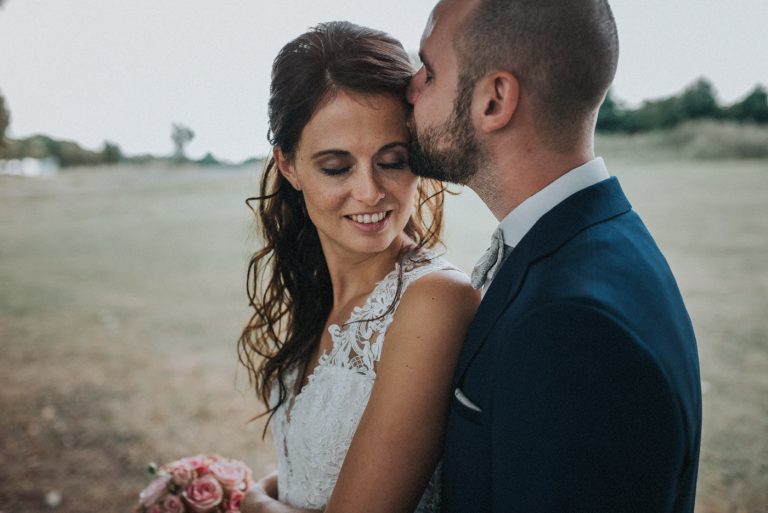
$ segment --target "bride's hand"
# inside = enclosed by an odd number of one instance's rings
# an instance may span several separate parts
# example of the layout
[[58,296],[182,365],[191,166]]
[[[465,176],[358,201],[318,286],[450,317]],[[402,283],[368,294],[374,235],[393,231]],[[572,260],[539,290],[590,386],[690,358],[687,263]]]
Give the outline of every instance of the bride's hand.
[[241,506],[241,513],[259,513],[265,510],[264,505],[271,500],[277,499],[277,471],[273,471],[252,484],[246,493]]
[[268,500],[272,500],[260,485],[259,483],[255,483],[248,489],[241,505],[241,513],[260,513],[264,511],[263,505]]
[[241,505],[241,513],[320,513],[320,510],[313,510],[293,508],[277,501],[278,490],[277,483],[277,471],[274,471],[252,484],[246,493],[245,497]]
[[278,473],[276,470],[261,478],[260,480],[256,482],[256,486],[260,487],[262,492],[271,498],[276,499],[278,498]]

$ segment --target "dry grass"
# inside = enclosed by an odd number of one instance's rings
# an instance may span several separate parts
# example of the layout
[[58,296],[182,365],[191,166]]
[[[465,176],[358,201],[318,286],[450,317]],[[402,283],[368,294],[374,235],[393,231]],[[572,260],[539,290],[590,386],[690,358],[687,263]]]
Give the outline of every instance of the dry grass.
[[246,423],[258,409],[235,362],[234,342],[247,315],[243,281],[248,243],[248,216],[242,200],[252,185],[249,173],[192,171],[118,172],[75,171],[46,181],[0,178],[0,338],[3,346],[0,432],[4,463],[0,468],[10,476],[0,481],[0,509],[11,511],[43,511],[43,493],[54,489],[64,494],[60,512],[128,511],[145,479],[144,464],[202,451],[216,451],[246,460],[258,472],[266,472],[274,463],[269,441],[260,441],[261,423]]
[[[235,341],[247,315],[243,280],[247,258],[255,243],[249,236],[250,215],[242,201],[255,190],[255,170],[121,170],[70,171],[48,180],[0,177],[0,373],[3,377],[0,393],[0,510],[6,513],[48,511],[43,495],[54,489],[64,497],[57,511],[84,513],[128,511],[145,479],[142,472],[146,461],[162,461],[200,451],[215,451],[245,460],[260,474],[275,464],[270,440],[260,441],[261,422],[246,422],[259,409],[236,362]],[[633,203],[657,237],[679,279],[699,337],[703,377],[706,382],[704,442],[700,472],[698,513],[768,512],[768,274],[768,166],[767,161],[700,163],[616,156],[607,148],[609,168],[621,179]],[[449,201],[448,234],[449,258],[468,269],[485,246],[494,221],[470,192]]]
[[622,134],[611,135],[603,134],[600,140],[604,148],[623,155],[644,155],[655,160],[674,158],[689,158],[703,160],[718,160],[723,161],[749,159],[768,159],[768,125],[744,124],[723,121],[703,120],[702,121],[688,122],[672,129],[656,131],[629,136]]

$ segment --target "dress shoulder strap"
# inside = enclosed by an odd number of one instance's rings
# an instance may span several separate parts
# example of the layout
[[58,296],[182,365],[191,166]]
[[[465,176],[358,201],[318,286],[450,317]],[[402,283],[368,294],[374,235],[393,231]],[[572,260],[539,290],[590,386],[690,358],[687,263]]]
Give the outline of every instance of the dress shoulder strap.
[[457,268],[432,251],[418,250],[405,255],[390,273],[378,283],[364,305],[354,308],[348,321],[341,325],[330,325],[329,332],[333,341],[333,349],[324,359],[325,363],[353,369],[372,378],[375,377],[375,362],[379,361],[386,333],[393,320],[403,294],[411,284],[420,278],[434,271],[450,269],[457,270]]
[[421,277],[432,272],[440,270],[460,270],[434,251],[424,250],[405,255],[402,263],[403,275],[403,284],[402,293],[412,283]]

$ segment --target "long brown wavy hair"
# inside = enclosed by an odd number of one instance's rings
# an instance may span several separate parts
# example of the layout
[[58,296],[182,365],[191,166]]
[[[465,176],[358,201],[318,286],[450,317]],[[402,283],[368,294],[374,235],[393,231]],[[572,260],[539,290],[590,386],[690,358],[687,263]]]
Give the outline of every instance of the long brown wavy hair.
[[[250,258],[247,276],[247,294],[254,311],[239,340],[238,353],[240,361],[248,370],[249,381],[267,408],[268,421],[287,397],[286,373],[298,366],[303,375],[318,344],[333,305],[331,280],[317,232],[304,206],[302,193],[294,189],[279,171],[272,157],[267,163],[260,182],[260,195],[246,202],[256,216],[260,237],[265,245]],[[391,95],[405,102],[405,90],[413,71],[407,54],[399,42],[385,33],[345,22],[332,22],[319,25],[284,46],[273,63],[269,105],[269,142],[289,159],[293,159],[303,129],[320,106],[340,90],[373,95]],[[445,188],[441,182],[428,179],[418,179],[416,206],[403,232],[419,247],[431,248],[440,242]],[[279,387],[278,401],[270,404],[270,393],[274,385]],[[401,274],[396,297],[400,296],[402,281]]]

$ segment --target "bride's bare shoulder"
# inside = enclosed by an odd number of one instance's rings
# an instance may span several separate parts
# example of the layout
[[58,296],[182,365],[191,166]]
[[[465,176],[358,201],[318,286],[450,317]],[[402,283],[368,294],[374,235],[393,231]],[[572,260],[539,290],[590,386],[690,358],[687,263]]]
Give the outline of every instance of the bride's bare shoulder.
[[463,272],[453,269],[442,269],[430,272],[413,282],[403,294],[388,335],[388,345],[397,344],[391,340],[401,334],[405,335],[409,340],[416,336],[427,345],[432,339],[437,346],[453,341],[460,344],[464,332],[471,321],[480,302],[480,293],[471,286],[469,278]]
[[469,277],[463,272],[454,268],[435,270],[423,276],[411,284],[404,294],[402,300],[403,305],[413,306],[417,303],[425,305],[440,305],[462,311],[476,309],[480,301],[480,292],[471,286]]

